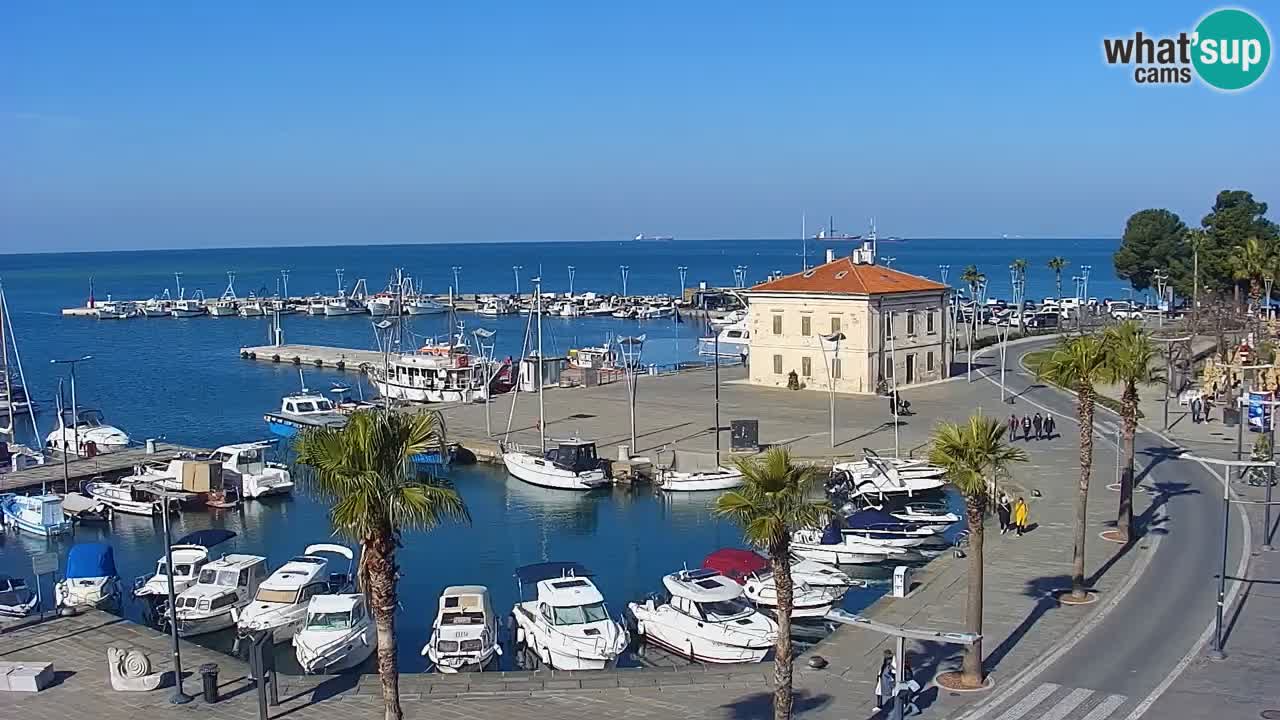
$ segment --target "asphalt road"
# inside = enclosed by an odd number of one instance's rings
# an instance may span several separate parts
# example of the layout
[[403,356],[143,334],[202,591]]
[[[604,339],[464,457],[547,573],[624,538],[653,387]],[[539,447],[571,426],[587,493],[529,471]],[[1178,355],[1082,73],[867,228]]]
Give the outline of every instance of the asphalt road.
[[[1042,673],[1035,681],[1071,688],[1086,688],[1102,693],[1127,696],[1132,702],[1143,699],[1162,682],[1195,644],[1215,614],[1217,578],[1221,565],[1222,488],[1219,481],[1196,462],[1168,457],[1174,446],[1154,434],[1139,431],[1135,441],[1138,482],[1152,489],[1156,499],[1151,516],[1139,519],[1139,546],[1148,543],[1158,534],[1161,540],[1146,571],[1104,620]],[[1059,415],[1061,432],[1076,432],[1074,398],[1038,382],[1021,368],[1021,357],[1047,343],[1037,343],[1010,348],[1007,386],[1022,400],[1031,401]],[[1094,417],[1100,438],[1094,445],[1114,442],[1114,427],[1120,423],[1118,416],[1099,406]],[[1227,573],[1233,573],[1240,558],[1242,538],[1238,516],[1233,509]],[[1094,471],[1093,483],[1110,483],[1114,477],[1107,471]],[[1095,572],[1102,560],[1088,557],[1086,572]]]

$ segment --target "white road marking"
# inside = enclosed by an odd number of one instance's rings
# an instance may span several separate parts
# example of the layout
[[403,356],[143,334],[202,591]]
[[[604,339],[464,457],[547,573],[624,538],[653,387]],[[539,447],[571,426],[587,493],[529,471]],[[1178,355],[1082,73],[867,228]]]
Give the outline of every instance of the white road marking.
[[1018,720],[1029,712],[1059,689],[1059,685],[1051,683],[1043,683],[1017,703],[1000,715],[997,720]]
[[1041,716],[1038,720],[1063,720],[1088,699],[1093,694],[1092,690],[1080,688],[1074,690],[1051,708],[1048,712]]
[[1111,716],[1111,714],[1125,702],[1127,696],[1121,695],[1110,695],[1085,716],[1084,720],[1105,720]]

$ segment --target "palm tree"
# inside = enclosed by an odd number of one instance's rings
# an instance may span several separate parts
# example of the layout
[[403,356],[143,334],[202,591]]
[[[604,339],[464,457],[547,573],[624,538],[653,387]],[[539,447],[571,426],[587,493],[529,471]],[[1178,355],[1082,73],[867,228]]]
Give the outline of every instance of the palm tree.
[[1120,499],[1117,520],[1117,540],[1127,544],[1132,536],[1133,510],[1134,462],[1135,451],[1134,440],[1138,419],[1139,385],[1152,383],[1160,379],[1161,371],[1152,365],[1158,352],[1145,330],[1136,321],[1128,321],[1106,330],[1107,360],[1104,375],[1109,383],[1123,385],[1121,400],[1123,468],[1120,483]]
[[795,530],[819,526],[832,509],[826,502],[811,499],[817,479],[817,472],[812,466],[794,464],[786,448],[774,447],[761,458],[737,458],[734,463],[744,476],[744,483],[739,489],[725,493],[717,499],[713,511],[715,515],[729,518],[742,527],[746,542],[766,551],[770,559],[777,593],[778,637],[775,650],[774,720],[789,720],[792,708],[792,664],[791,617],[793,598],[790,556],[791,535]]
[[961,281],[969,287],[971,299],[977,303],[979,289],[981,285],[985,280],[985,275],[979,272],[975,265],[971,264],[965,268],[960,277]]
[[982,687],[984,680],[982,643],[984,592],[984,520],[989,508],[996,498],[999,481],[1007,477],[1010,464],[1027,460],[1026,452],[1006,444],[1004,437],[1007,428],[997,419],[975,414],[965,423],[940,423],[934,431],[929,457],[930,462],[945,469],[945,477],[961,494],[965,501],[969,533],[968,563],[968,594],[966,604],[966,630],[979,635],[979,640],[967,649],[961,669],[961,683],[968,688]]
[[1079,454],[1080,476],[1076,509],[1071,598],[1080,602],[1086,598],[1084,579],[1088,491],[1092,472],[1095,393],[1094,384],[1104,376],[1109,353],[1104,337],[1096,335],[1081,335],[1062,339],[1049,356],[1044,359],[1037,370],[1038,378],[1077,392],[1077,415],[1079,422]]
[[1023,324],[1022,320],[1025,301],[1025,286],[1026,274],[1029,264],[1025,258],[1016,258],[1011,263],[1010,268],[1013,272],[1017,285],[1015,289],[1017,296],[1018,305],[1017,310],[1019,327],[1022,328]]
[[357,573],[359,587],[367,595],[377,629],[377,667],[381,679],[386,720],[399,720],[403,717],[399,698],[395,630],[398,570],[395,557],[404,530],[433,528],[447,520],[469,522],[468,508],[455,490],[444,484],[416,479],[412,457],[425,453],[445,451],[446,428],[438,411],[413,415],[383,411],[364,411],[353,414],[344,429],[319,428],[303,432],[294,442],[298,463],[304,466],[311,489],[331,503],[329,518],[335,532],[361,544],[361,555]]
[[1276,265],[1276,253],[1269,243],[1257,237],[1249,237],[1244,244],[1233,248],[1229,257],[1229,264],[1234,281],[1248,283],[1250,302],[1256,304],[1263,294],[1262,285],[1263,278],[1272,272]]
[[1055,256],[1048,261],[1048,266],[1055,274],[1055,280],[1057,296],[1060,300],[1062,296],[1062,285],[1061,281],[1062,271],[1069,263],[1066,259],[1060,256]]

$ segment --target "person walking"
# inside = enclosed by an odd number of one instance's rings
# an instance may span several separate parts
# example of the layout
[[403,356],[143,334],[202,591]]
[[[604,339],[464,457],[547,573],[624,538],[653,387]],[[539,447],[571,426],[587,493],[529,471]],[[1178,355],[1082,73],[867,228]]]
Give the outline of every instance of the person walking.
[[1056,428],[1056,421],[1053,414],[1050,414],[1045,417],[1044,423],[1045,437],[1047,439],[1052,439]]
[[1039,412],[1036,412],[1033,418],[1032,422],[1036,439],[1040,440],[1042,439],[1043,417]]
[[1019,426],[1019,420],[1017,415],[1014,413],[1010,415],[1008,422],[1008,435],[1011,442],[1016,440]]
[[1199,396],[1195,396],[1190,403],[1190,409],[1191,411],[1193,424],[1199,424],[1201,420],[1202,402]]
[[1020,495],[1015,502],[1013,508],[1013,522],[1016,532],[1020,538],[1026,530],[1029,517],[1029,508],[1025,500]]
[[876,711],[882,711],[885,705],[891,703],[893,698],[895,681],[893,663],[894,665],[894,654],[892,650],[885,649],[883,654],[882,664],[876,681],[874,706]]
[[1000,525],[1000,531],[1003,536],[1011,526],[1011,518],[1012,510],[1011,501],[1007,494],[1002,492],[999,497],[997,504],[997,514]]
[[922,687],[914,680],[912,667],[909,660],[904,658],[902,682],[897,683],[896,689],[897,699],[902,711],[902,717],[920,714],[920,710],[915,701],[916,695]]
[[1032,426],[1031,416],[1023,416],[1021,422],[1023,433],[1023,437],[1024,441],[1030,441]]

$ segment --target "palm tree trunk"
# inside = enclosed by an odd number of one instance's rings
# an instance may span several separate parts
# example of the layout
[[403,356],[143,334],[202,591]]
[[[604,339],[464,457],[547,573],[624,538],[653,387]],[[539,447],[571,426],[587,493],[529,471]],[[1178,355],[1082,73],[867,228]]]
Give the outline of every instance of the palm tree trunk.
[[966,687],[981,688],[984,682],[983,653],[981,638],[983,627],[984,593],[984,532],[985,498],[965,497],[969,529],[968,568],[968,588],[966,604],[966,630],[979,635],[979,640],[967,648],[961,668],[961,681]]
[[382,686],[385,720],[402,720],[403,715],[400,703],[398,683],[398,669],[396,656],[395,615],[397,604],[395,542],[389,532],[365,542],[369,554],[368,567],[370,586],[367,591],[369,595],[377,633],[377,667]]
[[770,554],[777,596],[777,614],[778,636],[775,648],[774,720],[790,720],[792,714],[793,696],[793,657],[791,631],[791,614],[793,606],[793,589],[790,565],[789,538],[785,537],[772,548]]
[[1058,299],[1062,298],[1061,270],[1055,270],[1055,278],[1057,295]]
[[1079,446],[1080,478],[1076,508],[1071,597],[1075,600],[1083,600],[1087,597],[1084,584],[1085,560],[1085,545],[1088,532],[1087,517],[1088,492],[1091,477],[1093,453],[1094,397],[1092,384],[1081,383],[1079,387],[1079,403],[1078,408],[1080,429]]
[[1120,483],[1120,499],[1117,518],[1117,530],[1119,539],[1126,544],[1131,540],[1133,532],[1133,495],[1135,479],[1135,441],[1138,407],[1138,395],[1135,385],[1127,382],[1122,398],[1122,419],[1123,423],[1122,440],[1123,467]]

